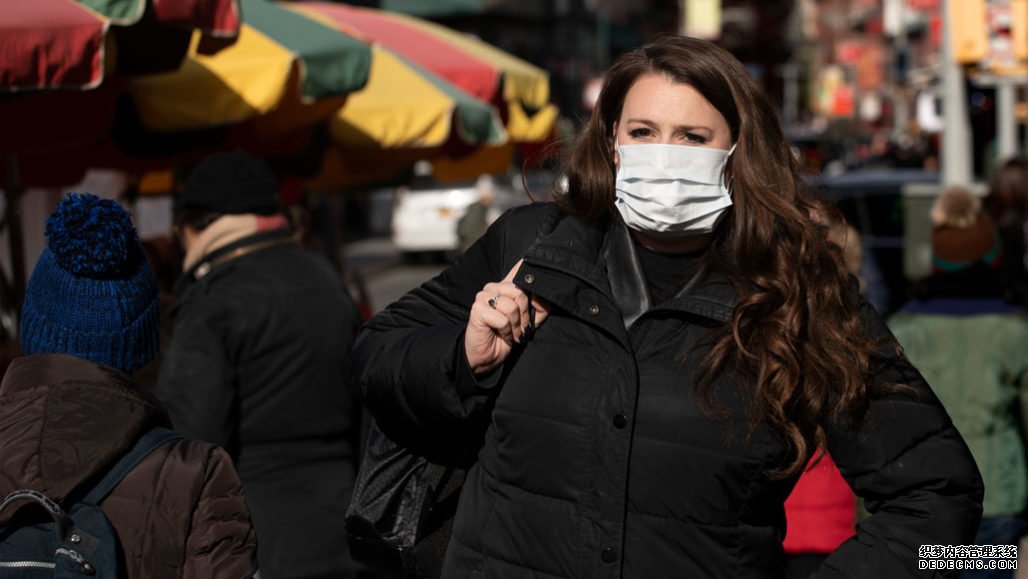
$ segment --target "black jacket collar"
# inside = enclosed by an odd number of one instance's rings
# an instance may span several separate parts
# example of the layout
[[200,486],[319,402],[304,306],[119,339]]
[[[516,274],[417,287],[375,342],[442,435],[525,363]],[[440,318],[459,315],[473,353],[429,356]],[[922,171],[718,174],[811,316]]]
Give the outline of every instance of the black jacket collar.
[[[644,276],[627,228],[618,222],[613,222],[605,226],[585,224],[574,217],[562,220],[552,232],[540,239],[526,251],[525,262],[530,266],[540,266],[568,273],[589,285],[617,306],[626,329],[653,307]],[[729,322],[736,302],[736,293],[730,282],[720,273],[708,267],[698,271],[689,283],[671,300],[661,305],[661,309],[684,312],[705,317],[717,322]],[[524,267],[515,280],[520,284],[524,284],[527,271]],[[531,284],[527,284],[525,289],[531,289]]]
[[176,294],[180,296],[190,287],[215,267],[225,262],[225,258],[229,258],[233,253],[243,249],[271,244],[288,243],[292,241],[293,232],[287,228],[282,228],[250,235],[210,252],[202,257],[199,261],[183,274],[175,285]]

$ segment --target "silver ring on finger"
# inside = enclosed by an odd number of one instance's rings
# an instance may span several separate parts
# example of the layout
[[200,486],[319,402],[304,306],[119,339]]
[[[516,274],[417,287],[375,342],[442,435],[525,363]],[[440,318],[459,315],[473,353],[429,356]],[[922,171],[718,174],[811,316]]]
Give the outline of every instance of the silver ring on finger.
[[495,309],[498,301],[501,297],[499,293],[498,293],[493,297],[488,299],[487,303],[488,305],[491,309]]

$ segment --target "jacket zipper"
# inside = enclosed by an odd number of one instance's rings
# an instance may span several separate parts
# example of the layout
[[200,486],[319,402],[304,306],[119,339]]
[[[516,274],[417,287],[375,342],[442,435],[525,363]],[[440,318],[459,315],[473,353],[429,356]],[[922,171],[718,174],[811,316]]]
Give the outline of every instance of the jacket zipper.
[[[599,293],[610,303],[616,305],[616,301],[602,288],[591,280],[580,274],[571,270],[563,269],[548,260],[542,260],[534,257],[526,256],[524,264],[542,268],[563,275],[573,277]],[[630,352],[632,351],[631,339],[626,331],[621,334],[621,335],[603,326],[592,321],[585,317],[579,317],[584,321],[599,328],[604,332],[608,334],[625,349]],[[539,295],[545,299],[549,299],[544,295],[536,293],[533,295]],[[519,288],[529,293],[526,288],[519,285]],[[533,335],[535,329],[533,323]]]
[[57,564],[51,562],[35,561],[0,561],[0,568],[17,568],[15,569],[26,568],[55,569]]

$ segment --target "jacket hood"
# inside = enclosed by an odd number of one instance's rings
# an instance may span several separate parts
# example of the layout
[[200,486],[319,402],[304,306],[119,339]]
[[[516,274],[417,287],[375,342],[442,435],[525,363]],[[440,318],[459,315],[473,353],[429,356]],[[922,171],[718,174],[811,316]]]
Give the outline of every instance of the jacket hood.
[[144,431],[156,426],[171,426],[167,414],[154,396],[132,382],[128,376],[115,368],[99,365],[84,359],[60,354],[43,354],[21,357],[12,361],[0,386],[0,456],[3,462],[0,471],[0,498],[17,489],[30,488],[43,493],[61,503],[85,481],[94,481],[118,458],[130,448]]

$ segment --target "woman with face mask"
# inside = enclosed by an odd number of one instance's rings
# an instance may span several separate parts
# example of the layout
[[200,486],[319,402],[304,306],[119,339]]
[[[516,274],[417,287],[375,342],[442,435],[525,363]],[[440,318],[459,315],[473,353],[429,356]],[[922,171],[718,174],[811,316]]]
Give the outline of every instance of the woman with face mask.
[[784,501],[809,458],[826,449],[872,514],[826,561],[819,577],[918,577],[920,546],[970,544],[980,517],[981,479],[966,446],[934,396],[845,272],[840,253],[808,216],[815,200],[805,188],[771,103],[734,57],[708,41],[665,36],[621,57],[606,74],[597,107],[567,161],[568,190],[553,203],[509,210],[451,267],[370,320],[354,348],[356,373],[373,416],[418,432],[453,432],[484,423],[484,436],[462,490],[443,569],[443,577],[633,577],[779,577],[783,571]]

